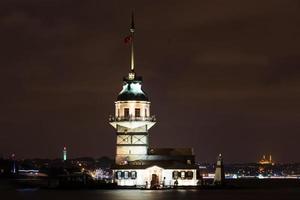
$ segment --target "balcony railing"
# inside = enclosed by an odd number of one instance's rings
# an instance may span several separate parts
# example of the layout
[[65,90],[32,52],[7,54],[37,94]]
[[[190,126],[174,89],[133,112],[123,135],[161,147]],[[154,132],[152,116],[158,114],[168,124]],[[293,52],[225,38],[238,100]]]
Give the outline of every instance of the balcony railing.
[[155,122],[156,120],[155,116],[143,117],[127,116],[120,116],[116,117],[111,115],[109,117],[109,122],[115,122],[130,121],[146,121]]

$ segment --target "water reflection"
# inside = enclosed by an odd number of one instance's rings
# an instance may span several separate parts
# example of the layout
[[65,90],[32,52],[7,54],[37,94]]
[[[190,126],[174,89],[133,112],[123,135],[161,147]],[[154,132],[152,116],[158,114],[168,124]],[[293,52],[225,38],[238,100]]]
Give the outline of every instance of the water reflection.
[[[186,196],[187,190],[110,190],[112,191],[107,191],[103,192],[111,199],[116,200],[148,200],[167,199],[182,199]],[[193,191],[189,190],[188,192],[189,194]]]
[[177,200],[181,199],[186,200],[218,200],[222,199],[239,200],[241,199],[256,200],[259,195],[259,199],[271,199],[273,200],[280,199],[299,200],[300,192],[299,188],[288,188],[284,189],[252,189],[230,190],[167,190],[97,190],[38,190],[34,189],[16,190],[4,190],[0,191],[1,197],[10,197],[2,199],[16,200],[20,199],[41,200],[54,200],[58,199],[69,200],[117,200],[164,200],[168,199]]

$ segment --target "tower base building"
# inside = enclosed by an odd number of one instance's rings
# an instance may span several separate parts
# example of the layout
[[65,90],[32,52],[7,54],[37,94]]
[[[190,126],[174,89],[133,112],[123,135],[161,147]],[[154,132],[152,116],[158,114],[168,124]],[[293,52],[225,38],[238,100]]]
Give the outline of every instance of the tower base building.
[[183,149],[161,148],[152,149],[145,155],[144,159],[132,161],[125,165],[120,165],[116,164],[113,168],[114,176],[114,180],[118,186],[127,186],[147,188],[175,187],[178,186],[197,186],[198,182],[197,167],[194,163],[194,156],[191,149]]

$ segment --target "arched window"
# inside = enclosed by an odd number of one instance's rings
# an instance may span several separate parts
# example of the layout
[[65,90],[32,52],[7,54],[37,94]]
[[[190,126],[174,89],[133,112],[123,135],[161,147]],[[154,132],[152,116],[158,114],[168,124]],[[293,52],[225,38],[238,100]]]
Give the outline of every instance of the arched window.
[[130,172],[126,171],[124,173],[124,179],[128,179],[129,177],[129,173]]
[[121,171],[117,171],[116,174],[116,178],[118,179],[122,179],[122,172]]
[[135,108],[135,117],[140,117],[140,108]]
[[186,175],[187,179],[193,179],[193,172],[192,171],[188,171],[187,173],[186,171]]
[[129,117],[129,108],[124,108],[124,117]]
[[180,173],[180,177],[183,179],[187,178],[186,177],[185,174],[185,171],[181,171]]
[[137,172],[136,171],[132,171],[131,174],[131,179],[136,179],[137,175]]
[[172,175],[173,177],[173,179],[178,179],[179,173],[178,171],[173,171]]

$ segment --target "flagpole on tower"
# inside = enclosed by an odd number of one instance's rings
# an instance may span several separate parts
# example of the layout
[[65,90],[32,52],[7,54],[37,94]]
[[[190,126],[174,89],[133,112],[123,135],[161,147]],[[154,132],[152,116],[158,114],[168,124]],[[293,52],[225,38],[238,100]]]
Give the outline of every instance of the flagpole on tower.
[[131,23],[130,31],[131,33],[131,72],[134,73],[134,33],[135,29],[134,18],[134,13],[132,10]]

